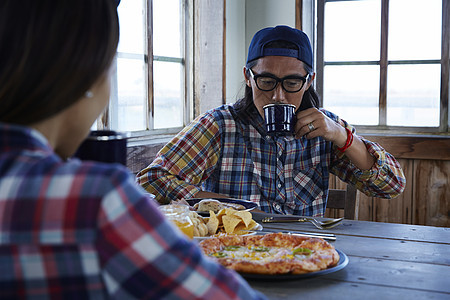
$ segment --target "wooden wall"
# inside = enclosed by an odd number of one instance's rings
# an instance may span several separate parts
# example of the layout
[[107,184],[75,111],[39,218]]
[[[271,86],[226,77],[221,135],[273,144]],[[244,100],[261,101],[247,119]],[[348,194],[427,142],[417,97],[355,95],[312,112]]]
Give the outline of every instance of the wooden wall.
[[[394,137],[366,136],[370,140],[378,142],[397,158],[403,168],[407,182],[405,191],[395,199],[385,199],[370,197],[358,192],[359,208],[358,219],[361,220],[435,226],[450,227],[450,136],[434,136],[418,137],[398,136]],[[330,179],[330,187],[337,188],[345,188],[345,184],[333,175]],[[343,216],[343,212],[331,210],[325,215],[329,217]]]

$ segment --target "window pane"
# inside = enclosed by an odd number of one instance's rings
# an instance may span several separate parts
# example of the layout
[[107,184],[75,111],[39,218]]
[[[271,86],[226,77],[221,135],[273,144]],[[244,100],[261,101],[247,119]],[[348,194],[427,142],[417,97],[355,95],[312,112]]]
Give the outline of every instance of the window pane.
[[419,0],[389,0],[389,30],[388,53],[388,60],[395,60],[426,59],[440,59],[441,55],[441,42],[442,0],[429,0],[425,1]]
[[145,69],[145,63],[141,60],[119,58],[117,67],[118,89],[119,102],[117,110],[117,116],[112,116],[113,118],[117,117],[118,125],[118,129],[122,131],[133,131],[146,129],[145,123],[146,117],[145,119],[146,108],[145,104],[146,100]]
[[324,90],[323,94],[324,108],[340,116],[341,118],[354,125],[378,125],[379,81],[379,66],[325,66],[324,71]]
[[183,68],[181,64],[175,63],[154,61],[154,128],[162,128],[179,127],[183,126],[183,88],[182,90],[183,83],[182,76]]
[[356,1],[326,2],[325,7],[324,42],[324,61],[371,61],[380,59],[380,26],[381,4],[381,0],[369,0],[365,1]]
[[145,48],[145,34],[144,30],[145,26],[145,0],[136,0],[132,1],[127,1],[118,7],[119,20],[120,24],[120,39],[118,47],[118,52],[124,52],[140,54],[144,54]]
[[439,126],[440,94],[440,65],[434,64],[432,65],[389,65],[388,70],[387,112],[387,125],[409,126],[434,127]]
[[181,43],[182,39],[181,30],[181,7],[180,0],[153,0],[153,54],[157,56],[181,57]]

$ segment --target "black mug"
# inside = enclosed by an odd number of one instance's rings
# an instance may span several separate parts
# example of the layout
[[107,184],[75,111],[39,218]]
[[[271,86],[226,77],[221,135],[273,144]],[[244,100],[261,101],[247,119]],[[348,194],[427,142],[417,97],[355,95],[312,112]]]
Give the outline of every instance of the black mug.
[[268,104],[263,107],[266,125],[266,130],[269,135],[278,136],[286,136],[294,134],[294,130],[296,119],[295,111],[297,106],[290,104]]
[[127,140],[129,136],[128,133],[117,132],[110,130],[98,130],[96,131],[91,131],[89,135],[82,143],[76,152],[74,156],[82,160],[87,160],[110,163],[119,163],[126,166],[127,150]]

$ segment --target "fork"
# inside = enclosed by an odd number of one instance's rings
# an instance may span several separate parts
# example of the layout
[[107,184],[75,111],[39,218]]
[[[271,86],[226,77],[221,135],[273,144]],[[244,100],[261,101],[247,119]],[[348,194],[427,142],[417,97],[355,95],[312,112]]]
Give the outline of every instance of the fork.
[[316,219],[311,217],[289,218],[282,218],[266,217],[262,219],[263,224],[264,223],[285,222],[309,222],[319,229],[329,229],[339,225],[344,218],[332,219],[330,220],[320,221]]

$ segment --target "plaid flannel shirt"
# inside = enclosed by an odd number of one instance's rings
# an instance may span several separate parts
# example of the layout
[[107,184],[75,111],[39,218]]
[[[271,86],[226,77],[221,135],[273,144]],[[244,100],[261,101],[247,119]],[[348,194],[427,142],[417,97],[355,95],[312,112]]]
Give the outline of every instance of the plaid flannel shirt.
[[[398,162],[378,144],[362,139],[371,155],[376,158],[376,162],[370,170],[361,170],[356,167],[330,142],[318,137],[313,139],[288,137],[275,137],[267,136],[263,119],[255,109],[243,118],[239,117],[232,106],[224,105],[200,116],[170,141],[158,154],[154,161],[137,175],[138,182],[162,203],[177,199],[192,197],[201,190],[223,194],[235,198],[246,199],[258,203],[263,211],[275,213],[315,216],[324,216],[329,186],[329,173],[335,174],[343,180],[353,184],[366,195],[387,198],[392,198],[402,192],[405,186],[405,178]],[[321,111],[338,123],[339,117],[325,110]],[[344,122],[354,133],[354,128]]]
[[262,299],[261,295],[253,291],[239,275],[222,267],[201,254],[200,250],[194,242],[188,241],[178,229],[162,216],[154,202],[135,182],[134,177],[121,165],[81,162],[77,158],[64,163],[53,151],[44,137],[38,132],[25,127],[0,124],[0,299],[194,299]]

